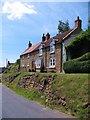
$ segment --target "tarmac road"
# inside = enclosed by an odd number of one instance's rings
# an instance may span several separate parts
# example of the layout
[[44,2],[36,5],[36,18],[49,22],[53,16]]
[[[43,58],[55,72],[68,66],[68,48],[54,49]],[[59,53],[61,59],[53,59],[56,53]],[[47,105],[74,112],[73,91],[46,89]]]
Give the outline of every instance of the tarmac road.
[[[60,112],[57,112],[57,111],[46,108],[44,106],[40,105],[35,102],[31,101],[29,101],[26,99],[16,94],[5,86],[0,84],[0,89],[2,85],[2,118],[71,118],[73,117]],[[1,101],[0,104],[1,106]]]
[[0,120],[1,120],[2,116],[2,84],[0,82]]

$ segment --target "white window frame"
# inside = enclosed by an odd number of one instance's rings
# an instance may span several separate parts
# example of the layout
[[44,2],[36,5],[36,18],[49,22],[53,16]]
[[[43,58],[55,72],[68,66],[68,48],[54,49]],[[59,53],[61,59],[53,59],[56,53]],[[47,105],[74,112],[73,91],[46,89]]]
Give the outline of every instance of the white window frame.
[[25,66],[24,62],[22,62],[21,65],[23,68]]
[[25,58],[23,54],[22,59],[24,59]]
[[39,57],[35,62],[36,68],[40,68],[41,66],[41,59]]
[[30,58],[30,54],[28,54],[27,58]]
[[50,44],[50,53],[54,53],[55,51],[55,44],[54,46],[55,42],[53,40]]
[[30,61],[28,61],[27,66],[30,66]]
[[39,56],[42,55],[43,51],[42,50],[42,45],[40,45],[39,50]]
[[50,68],[55,68],[55,58],[50,58],[49,67]]

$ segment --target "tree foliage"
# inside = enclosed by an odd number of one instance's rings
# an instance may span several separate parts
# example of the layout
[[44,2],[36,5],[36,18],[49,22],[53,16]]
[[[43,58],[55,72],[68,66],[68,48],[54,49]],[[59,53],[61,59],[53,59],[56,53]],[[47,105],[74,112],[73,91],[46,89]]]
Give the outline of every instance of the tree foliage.
[[90,30],[90,19],[88,22],[88,30]]
[[68,19],[65,23],[60,20],[59,21],[58,27],[57,30],[58,28],[58,33],[62,33],[66,31],[70,30]]

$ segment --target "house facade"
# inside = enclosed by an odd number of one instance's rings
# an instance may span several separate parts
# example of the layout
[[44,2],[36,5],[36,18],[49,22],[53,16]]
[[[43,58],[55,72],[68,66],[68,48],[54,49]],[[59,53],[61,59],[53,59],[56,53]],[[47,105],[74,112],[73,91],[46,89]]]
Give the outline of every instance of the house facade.
[[52,37],[51,38],[49,33],[48,32],[45,36],[43,33],[42,40],[42,41],[32,46],[32,45],[29,41],[28,47],[20,56],[20,67],[21,71],[43,71],[50,72],[48,71],[59,72],[63,72],[63,62],[64,62],[69,59],[70,59],[68,55],[67,57],[67,52],[65,48],[66,45],[75,37],[79,34],[82,29],[81,26],[82,26],[82,22],[79,18],[78,16],[76,21],[75,19],[75,27],[72,29],[61,34],[57,34],[56,36]]

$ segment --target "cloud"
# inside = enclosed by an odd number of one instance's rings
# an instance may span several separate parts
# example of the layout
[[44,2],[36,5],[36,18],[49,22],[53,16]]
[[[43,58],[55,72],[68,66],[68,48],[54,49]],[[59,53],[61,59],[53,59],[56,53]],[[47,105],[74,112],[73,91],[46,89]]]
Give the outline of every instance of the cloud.
[[34,5],[28,5],[27,3],[15,2],[11,3],[9,2],[5,2],[2,8],[2,13],[6,14],[8,19],[12,20],[16,19],[20,19],[24,16],[22,15],[29,14],[37,14],[37,11],[34,10]]

